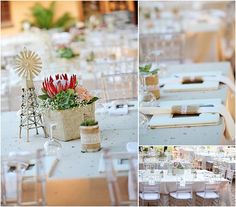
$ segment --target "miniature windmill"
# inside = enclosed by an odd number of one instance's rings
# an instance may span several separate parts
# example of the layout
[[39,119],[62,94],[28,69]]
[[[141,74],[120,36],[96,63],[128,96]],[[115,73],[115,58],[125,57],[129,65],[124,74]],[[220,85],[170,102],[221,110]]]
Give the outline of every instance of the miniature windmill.
[[20,119],[20,125],[19,138],[21,138],[21,132],[23,127],[25,127],[27,131],[27,142],[29,142],[29,130],[35,128],[36,130],[36,134],[38,134],[38,128],[42,127],[46,138],[46,134],[45,129],[43,125],[41,115],[38,109],[39,106],[37,101],[37,97],[35,92],[35,88],[33,82],[33,78],[39,74],[41,70],[42,64],[40,57],[34,52],[31,51],[24,48],[24,50],[20,52],[21,53],[17,55],[16,60],[16,65],[15,70],[19,76],[22,80],[23,85],[22,86],[22,99]]

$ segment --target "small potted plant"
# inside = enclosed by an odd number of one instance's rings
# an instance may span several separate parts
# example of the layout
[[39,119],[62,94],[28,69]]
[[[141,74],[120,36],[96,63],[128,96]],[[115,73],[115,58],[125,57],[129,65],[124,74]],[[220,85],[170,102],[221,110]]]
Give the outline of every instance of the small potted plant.
[[84,121],[83,121],[80,126],[81,144],[81,151],[84,152],[96,152],[100,150],[101,149],[100,136],[100,132],[98,122],[93,119],[88,119]]
[[159,81],[158,77],[158,73],[159,69],[158,68],[154,69],[152,69],[152,65],[151,64],[147,64],[147,65],[139,67],[140,75],[141,75],[143,84],[146,89],[147,90],[151,92],[156,98],[157,100],[160,96],[160,91],[158,87]]
[[85,120],[89,118],[94,119],[95,115],[94,113],[95,107],[94,102],[99,99],[93,96],[81,85],[78,82],[76,75],[69,76],[66,74],[57,74],[54,78],[51,76],[43,81],[42,86],[42,92],[44,93],[39,96],[39,99],[41,99],[40,105],[41,105],[45,128],[48,135],[51,122],[52,123],[56,123],[57,127],[54,133],[54,137],[63,141],[66,141],[80,138],[80,124]]
[[57,52],[58,57],[66,59],[71,59],[77,56],[79,56],[79,54],[74,52],[70,47],[62,46],[58,48],[56,52]]

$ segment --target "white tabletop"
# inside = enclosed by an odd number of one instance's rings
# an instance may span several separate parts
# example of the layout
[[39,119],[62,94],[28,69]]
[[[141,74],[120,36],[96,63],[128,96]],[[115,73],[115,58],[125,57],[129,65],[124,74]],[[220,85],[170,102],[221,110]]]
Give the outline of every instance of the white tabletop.
[[[99,165],[99,161],[103,151],[91,153],[81,153],[81,149],[80,140],[74,140],[72,141],[64,142],[60,142],[62,145],[62,158],[57,165],[56,169],[52,175],[52,178],[72,178],[95,177],[100,177],[105,175],[99,173],[98,169]],[[101,133],[101,141],[102,147],[110,147],[112,152],[126,151],[126,146],[127,142],[137,141],[137,111],[130,111],[128,115],[118,116],[110,116],[107,114],[96,114],[96,119],[98,120]],[[34,130],[30,130],[30,141],[31,142],[27,143],[25,135],[25,130],[23,130],[23,135],[20,141],[18,137],[19,123],[19,119],[16,114],[16,112],[2,112],[1,117],[2,122],[1,124],[2,130],[1,134],[2,140],[2,155],[6,154],[12,151],[34,151],[38,148],[42,148],[47,139],[43,138],[43,134],[41,129],[39,130],[40,134],[36,136]]]
[[[140,144],[143,145],[155,144],[158,145],[183,145],[199,144],[204,145],[212,144],[210,145],[225,144],[231,144],[230,141],[225,140],[224,135],[224,131],[225,123],[222,117],[217,125],[207,126],[168,128],[148,129],[142,126],[141,126],[139,135],[140,139]],[[220,98],[225,105],[228,99],[229,88],[225,85],[220,85],[218,90],[201,91],[191,92],[163,92],[161,89],[161,98],[156,101],[158,102],[176,100],[182,100],[203,99],[207,99]],[[219,63],[209,63],[191,64],[173,65],[168,67],[166,73],[163,75],[168,76],[174,73],[181,72],[187,72],[206,71],[204,72],[221,71],[225,75],[232,78],[232,73],[230,65],[228,62],[221,62]]]

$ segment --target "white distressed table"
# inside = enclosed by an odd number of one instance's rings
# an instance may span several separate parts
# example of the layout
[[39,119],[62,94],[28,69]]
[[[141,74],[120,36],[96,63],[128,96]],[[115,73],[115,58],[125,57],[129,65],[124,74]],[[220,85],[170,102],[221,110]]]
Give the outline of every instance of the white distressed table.
[[[98,169],[102,151],[91,153],[81,153],[81,147],[80,140],[72,140],[74,141],[62,142],[62,157],[51,177],[47,178],[46,189],[46,199],[47,205],[58,206],[75,206],[94,206],[99,205],[106,206],[110,205],[109,193],[106,179],[103,173],[99,173]],[[110,116],[107,114],[96,114],[96,119],[98,120],[101,132],[101,137],[102,147],[109,147],[112,152],[118,152],[127,151],[126,146],[127,142],[137,141],[137,110],[129,111],[129,115],[117,116]],[[42,148],[47,139],[43,137],[42,129],[39,135],[35,135],[35,131],[31,130],[30,142],[27,144],[25,134],[20,141],[18,137],[19,119],[15,112],[1,112],[1,128],[2,126],[1,137],[2,155],[9,153],[11,151],[34,151],[38,148]],[[121,197],[128,200],[128,172],[119,173],[118,181],[121,191]],[[30,196],[29,192],[26,191],[25,197]]]
[[[163,205],[168,205],[168,196],[170,192],[172,192],[176,191],[176,182],[191,182],[192,184],[192,188],[193,192],[199,192],[204,190],[205,183],[210,182],[208,181],[215,183],[217,182],[219,186],[219,190],[221,198],[221,202],[229,206],[231,202],[230,199],[231,194],[228,182],[229,181],[216,175],[211,172],[204,170],[196,170],[197,175],[196,177],[191,173],[191,169],[187,170],[185,169],[183,174],[172,175],[171,172],[169,175],[167,170],[154,170],[153,173],[149,170],[139,170],[139,191],[142,192],[143,188],[143,183],[152,182],[159,182],[160,184],[160,192],[162,195],[162,202],[166,204]],[[160,174],[160,171],[163,171],[163,178]],[[192,199],[195,200],[195,198]]]
[[[140,145],[202,145],[210,145],[229,144],[233,144],[233,141],[226,140],[224,136],[224,132],[225,124],[222,117],[217,125],[207,126],[187,127],[169,128],[149,129],[141,125],[140,126],[139,137],[139,141]],[[226,85],[220,85],[218,90],[201,91],[191,92],[163,92],[161,89],[161,98],[157,100],[157,102],[177,100],[206,99],[220,98],[227,108],[231,113],[231,115],[234,114],[234,97]],[[168,66],[165,76],[168,76],[174,73],[183,72],[189,72],[206,71],[204,72],[221,71],[225,75],[232,79],[233,77],[230,64],[227,62],[222,62],[218,63],[211,63],[189,64],[178,65]]]
[[[100,158],[102,154],[102,151],[91,153],[82,153],[81,148],[80,139],[64,142],[59,141],[62,145],[62,157],[57,166],[52,176],[54,178],[72,178],[95,177],[99,177],[104,176],[98,172],[98,167]],[[96,114],[96,119],[98,120],[101,132],[101,139],[102,147],[109,147],[112,152],[126,151],[126,146],[127,142],[137,141],[137,111],[129,111],[129,115],[117,116],[110,116],[107,114]],[[39,148],[43,148],[43,146],[47,139],[43,137],[43,133],[41,129],[39,129],[39,135],[35,135],[35,130],[31,130],[30,142],[27,143],[24,129],[22,139],[18,138],[19,123],[19,119],[16,114],[16,112],[2,112],[1,117],[2,123],[2,128],[1,137],[2,155],[6,154],[12,151],[34,151]]]

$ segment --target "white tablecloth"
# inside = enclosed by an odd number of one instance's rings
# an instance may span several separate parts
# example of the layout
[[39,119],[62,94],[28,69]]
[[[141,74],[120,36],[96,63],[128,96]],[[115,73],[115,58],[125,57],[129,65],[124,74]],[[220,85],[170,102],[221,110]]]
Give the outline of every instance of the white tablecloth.
[[[197,177],[196,179],[192,173],[191,175],[191,170],[185,170],[183,175],[177,175],[175,176],[171,174],[167,174],[167,171],[163,170],[164,174],[164,178],[161,178],[160,173],[161,170],[154,170],[154,173],[150,173],[150,171],[145,170],[139,170],[139,191],[142,192],[142,184],[143,182],[147,182],[151,180],[155,180],[160,183],[160,193],[165,195],[170,193],[176,191],[176,182],[178,181],[187,182],[191,182],[192,186],[193,192],[203,191],[206,183],[210,181],[212,182],[216,181],[219,182],[220,187],[219,188],[222,201],[226,203],[226,205],[230,205],[230,201],[231,195],[229,185],[227,180],[223,178],[218,177],[211,172],[204,170],[197,170]],[[167,202],[169,201],[164,201]]]

